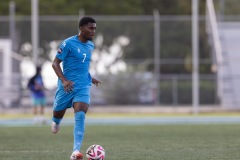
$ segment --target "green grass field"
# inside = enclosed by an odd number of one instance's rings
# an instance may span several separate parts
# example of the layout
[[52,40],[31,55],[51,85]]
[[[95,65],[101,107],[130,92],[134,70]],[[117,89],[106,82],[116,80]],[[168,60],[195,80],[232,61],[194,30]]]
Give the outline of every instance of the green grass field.
[[[82,148],[82,152],[86,151],[87,147],[93,144],[100,144],[106,149],[106,160],[240,160],[240,125],[235,124],[231,125],[215,125],[102,125],[98,126],[92,125],[88,125],[86,128],[85,136]],[[53,135],[50,130],[50,126],[38,126],[34,127],[0,127],[0,160],[68,160],[70,156],[72,148],[72,134],[73,126],[63,126],[57,135]]]

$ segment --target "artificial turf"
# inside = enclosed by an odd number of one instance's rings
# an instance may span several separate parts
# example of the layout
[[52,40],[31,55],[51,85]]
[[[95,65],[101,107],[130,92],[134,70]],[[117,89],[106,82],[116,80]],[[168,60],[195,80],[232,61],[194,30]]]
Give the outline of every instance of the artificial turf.
[[[236,124],[222,124],[200,125],[193,125],[187,124],[189,125],[87,125],[86,128],[84,141],[81,151],[85,152],[88,147],[93,144],[100,144],[106,149],[106,160],[240,160],[240,125]],[[29,127],[0,127],[0,160],[68,160],[72,151],[73,133],[72,135],[73,126],[62,126],[58,134],[54,135],[51,133],[50,126],[33,126]]]

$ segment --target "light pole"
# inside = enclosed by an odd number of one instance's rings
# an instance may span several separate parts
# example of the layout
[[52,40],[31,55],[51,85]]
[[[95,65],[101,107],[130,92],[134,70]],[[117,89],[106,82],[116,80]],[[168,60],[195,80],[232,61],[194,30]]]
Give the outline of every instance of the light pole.
[[154,10],[153,15],[154,13],[154,74],[155,80],[156,86],[155,84],[156,89],[155,98],[155,105],[159,105],[160,101],[160,86],[159,82],[160,76],[160,19],[159,12],[158,10]]
[[198,26],[199,26],[198,4],[198,0],[192,0],[192,64],[192,98],[193,114],[198,114],[199,112],[199,30]]
[[32,11],[31,20],[31,32],[32,48],[32,59],[34,64],[37,65],[38,54],[39,42],[39,23],[38,6],[38,0],[31,0],[31,13]]

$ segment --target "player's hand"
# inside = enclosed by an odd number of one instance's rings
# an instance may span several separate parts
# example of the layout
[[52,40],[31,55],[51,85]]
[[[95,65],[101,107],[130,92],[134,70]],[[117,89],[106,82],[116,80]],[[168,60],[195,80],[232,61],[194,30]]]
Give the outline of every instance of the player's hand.
[[94,78],[92,78],[92,83],[98,87],[99,84],[101,84],[101,82]]
[[73,85],[74,83],[73,82],[68,80],[63,80],[65,81],[62,81],[64,88],[65,92],[70,93],[72,92],[74,88]]

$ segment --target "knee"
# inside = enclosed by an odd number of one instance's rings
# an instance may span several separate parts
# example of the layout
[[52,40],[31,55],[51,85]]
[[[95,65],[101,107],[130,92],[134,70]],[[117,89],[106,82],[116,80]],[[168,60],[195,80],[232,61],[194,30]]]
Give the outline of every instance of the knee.
[[60,119],[62,119],[64,115],[65,112],[61,113],[63,112],[58,112],[54,111],[53,113],[53,117]]
[[87,113],[88,107],[89,105],[85,103],[81,102],[75,102],[73,106],[74,108],[75,113],[79,112],[83,111],[81,112]]
[[78,122],[78,121],[81,122],[85,120],[85,112],[81,111],[77,112],[75,114],[75,121]]

